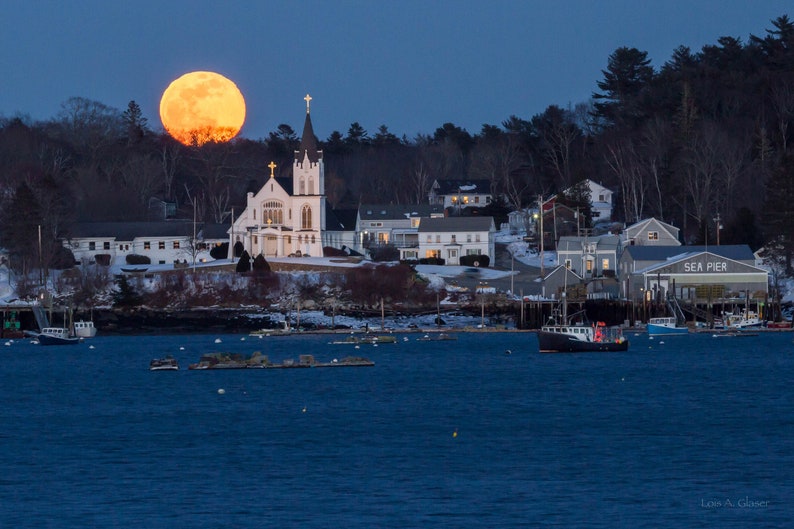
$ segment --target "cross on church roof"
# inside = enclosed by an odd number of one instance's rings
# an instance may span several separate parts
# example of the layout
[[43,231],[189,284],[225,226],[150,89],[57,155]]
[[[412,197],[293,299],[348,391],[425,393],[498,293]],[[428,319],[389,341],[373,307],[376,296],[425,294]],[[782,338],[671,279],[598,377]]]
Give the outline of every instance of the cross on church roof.
[[266,167],[269,167],[271,171],[270,176],[272,179],[274,176],[274,170],[277,166],[272,160],[269,165]]
[[310,113],[310,102],[312,99],[308,92],[304,99],[306,101],[307,109],[306,108],[307,114]]

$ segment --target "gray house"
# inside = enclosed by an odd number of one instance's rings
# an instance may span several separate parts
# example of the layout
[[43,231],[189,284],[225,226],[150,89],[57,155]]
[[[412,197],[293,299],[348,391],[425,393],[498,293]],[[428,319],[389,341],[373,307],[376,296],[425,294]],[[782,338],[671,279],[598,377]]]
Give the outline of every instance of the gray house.
[[419,240],[418,229],[421,218],[444,217],[443,207],[439,205],[408,205],[363,204],[358,209],[355,230],[357,242],[353,248],[362,253],[379,246],[386,245],[392,245],[400,250],[400,258],[410,260],[419,258]]
[[602,235],[589,237],[564,236],[560,238],[557,248],[558,264],[565,266],[581,276],[584,280],[605,276],[615,276],[618,264],[618,256],[620,245],[619,237],[614,235]]
[[653,218],[645,219],[625,228],[621,236],[621,242],[623,246],[680,246],[679,235],[680,230],[676,227]]

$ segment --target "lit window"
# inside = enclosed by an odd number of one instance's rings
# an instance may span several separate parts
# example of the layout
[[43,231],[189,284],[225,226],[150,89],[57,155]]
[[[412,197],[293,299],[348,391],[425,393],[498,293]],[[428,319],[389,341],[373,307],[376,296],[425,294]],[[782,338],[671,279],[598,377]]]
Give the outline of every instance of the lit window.
[[158,247],[160,250],[164,250],[165,248],[165,242],[163,241],[159,241],[158,243]]
[[179,249],[180,247],[180,242],[178,241],[173,241],[173,249]]
[[649,231],[648,234],[648,240],[657,240],[659,239],[658,232],[654,231]]
[[144,244],[144,249],[149,251],[151,246],[150,241],[145,241]]

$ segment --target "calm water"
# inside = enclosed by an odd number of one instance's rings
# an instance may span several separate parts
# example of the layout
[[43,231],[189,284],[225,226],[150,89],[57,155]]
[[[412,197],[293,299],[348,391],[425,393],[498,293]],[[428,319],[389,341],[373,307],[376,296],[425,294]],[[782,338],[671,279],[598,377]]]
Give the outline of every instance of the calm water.
[[[791,385],[794,373],[794,334],[778,333],[751,338],[714,338],[708,335],[655,339],[633,335],[630,353],[613,354],[540,355],[533,334],[459,334],[458,342],[414,342],[360,348],[327,345],[327,335],[261,339],[222,336],[223,344],[214,344],[215,336],[101,337],[77,347],[40,347],[22,341],[3,347],[0,369],[0,527],[62,528],[457,527],[785,527],[794,518],[794,423]],[[173,353],[184,369],[205,351],[265,352],[275,361],[311,352],[322,362],[356,353],[376,361],[374,368],[148,372],[149,359]]]

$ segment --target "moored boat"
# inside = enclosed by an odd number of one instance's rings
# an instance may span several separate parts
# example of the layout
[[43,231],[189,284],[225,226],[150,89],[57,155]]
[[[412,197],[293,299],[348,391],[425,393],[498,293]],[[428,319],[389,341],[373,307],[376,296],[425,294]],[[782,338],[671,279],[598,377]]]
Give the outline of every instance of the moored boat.
[[690,329],[685,325],[681,325],[675,317],[659,317],[655,318],[650,318],[647,325],[647,331],[649,336],[664,335],[677,335],[688,334]]
[[751,310],[745,309],[738,313],[728,312],[723,312],[723,329],[735,329],[755,328],[762,327],[764,323],[757,313]]
[[553,352],[614,352],[627,351],[629,342],[622,334],[622,330],[618,327],[607,327],[602,321],[592,325],[576,324],[553,324],[543,326],[537,333],[540,352],[546,353]]
[[93,321],[85,321],[81,320],[74,323],[74,334],[79,338],[92,338],[96,336],[97,329],[94,325]]
[[69,329],[61,327],[48,327],[46,328],[42,328],[40,332],[34,336],[38,341],[40,345],[76,345],[82,340],[78,337],[70,334]]
[[167,371],[178,370],[179,368],[177,360],[172,356],[170,355],[163,358],[159,358],[151,360],[149,366],[149,370],[154,371]]

